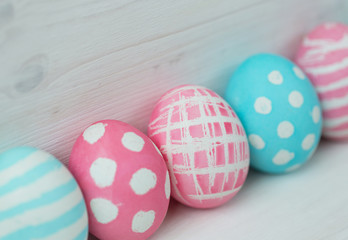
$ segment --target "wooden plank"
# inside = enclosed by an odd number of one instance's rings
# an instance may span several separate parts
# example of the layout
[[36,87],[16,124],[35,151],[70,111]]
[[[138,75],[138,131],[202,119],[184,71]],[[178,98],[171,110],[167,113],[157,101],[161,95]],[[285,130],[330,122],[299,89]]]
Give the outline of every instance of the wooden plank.
[[222,94],[229,77],[237,65],[250,54],[261,52],[275,52],[291,57],[304,33],[315,25],[327,20],[337,20],[348,22],[347,12],[348,8],[347,0],[289,0],[238,0],[234,1],[222,0],[176,0],[118,1],[96,0],[64,0],[56,1],[34,0],[1,0],[0,8],[0,151],[18,145],[31,145],[49,151],[66,163],[73,143],[80,132],[89,124],[102,119],[118,119],[129,123],[145,131],[151,110],[156,100],[167,90],[179,84],[202,84]]

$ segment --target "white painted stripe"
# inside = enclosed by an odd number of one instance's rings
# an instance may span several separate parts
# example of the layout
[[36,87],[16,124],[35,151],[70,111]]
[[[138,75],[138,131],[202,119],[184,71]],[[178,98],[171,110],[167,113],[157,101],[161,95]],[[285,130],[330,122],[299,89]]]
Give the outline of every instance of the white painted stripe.
[[84,212],[83,216],[76,222],[68,227],[67,227],[52,235],[47,237],[36,239],[37,240],[57,240],[70,239],[74,239],[87,227],[88,221],[87,214],[88,213]]
[[343,130],[331,131],[333,130],[329,131],[325,131],[323,134],[324,136],[331,137],[348,137],[348,128],[347,130]]
[[[188,86],[183,86],[177,89],[173,90],[168,94],[165,94],[165,95],[161,97],[160,101],[164,101],[168,99],[168,98],[172,98],[172,96],[177,95],[175,94],[179,93],[183,91],[190,90],[199,91],[197,90],[207,89],[205,88],[200,86],[190,85],[186,85]],[[192,96],[195,97],[197,96]]]
[[346,77],[341,79],[336,82],[331,83],[326,86],[317,86],[316,88],[317,92],[322,93],[324,93],[330,91],[338,90],[345,87],[348,87],[348,77]]
[[348,94],[340,98],[336,98],[328,100],[322,100],[321,103],[323,110],[329,110],[338,108],[343,107],[348,105]]
[[[195,166],[195,153],[202,151],[206,153],[208,167],[204,170],[196,170],[206,172],[209,178],[209,185],[203,187],[211,189],[214,184],[214,180],[218,171],[224,173],[224,179],[221,185],[221,192],[224,190],[224,184],[228,178],[228,173],[224,170],[216,168],[216,158],[208,153],[214,150],[215,152],[218,145],[224,147],[224,155],[225,165],[228,165],[229,160],[228,143],[237,143],[234,147],[234,159],[238,162],[241,158],[241,150],[238,143],[247,143],[246,136],[239,136],[237,133],[237,125],[241,126],[238,118],[233,117],[227,102],[220,97],[211,96],[208,90],[204,88],[195,86],[187,86],[175,90],[162,97],[160,101],[171,101],[163,104],[166,105],[159,110],[161,114],[150,123],[149,127],[153,132],[149,136],[154,136],[160,133],[166,133],[166,141],[165,145],[161,145],[161,151],[167,157],[169,170],[171,175],[173,193],[181,198],[183,202],[187,202],[181,195],[176,185],[177,183],[174,172],[178,170],[174,168],[174,154],[179,153],[183,156],[183,166],[176,164],[175,168],[189,166],[185,169],[179,169],[184,171],[188,170],[192,176],[196,194],[193,197],[199,200],[204,200],[204,193],[202,187],[199,183]],[[198,108],[200,114],[196,119],[188,120],[188,108],[192,107]],[[191,136],[190,127],[202,126],[202,137],[195,137]],[[233,134],[229,135],[226,132],[225,123],[232,123],[232,128]],[[178,131],[175,133],[180,135],[180,140],[171,140],[172,130]],[[180,92],[186,90],[192,90],[193,96],[183,96]],[[221,128],[221,136],[216,136],[214,123]],[[171,122],[173,114],[180,114],[180,119],[176,122]],[[221,108],[227,111],[228,116],[222,116],[220,109]],[[173,102],[169,99],[178,94],[179,99]],[[238,176],[238,171],[234,183],[236,184]],[[214,111],[216,116],[212,116],[212,111]],[[239,165],[234,165],[233,170]],[[161,125],[155,125],[161,121]],[[207,169],[213,169],[211,172]],[[192,172],[190,167],[194,169]],[[208,127],[211,123],[211,128]]]
[[[177,186],[178,181],[177,180],[173,172],[173,156],[172,154],[168,154],[167,156],[168,160],[168,169],[170,174],[171,184],[172,187],[176,195],[177,196],[185,203],[187,204],[188,203],[183,197]],[[169,123],[170,125],[173,110],[169,108],[168,112],[168,116],[167,123],[169,127]],[[169,129],[166,134],[166,143],[169,143],[170,141],[170,134]],[[169,147],[168,152],[171,152],[170,148]],[[167,146],[170,147],[170,145]]]
[[[202,125],[203,122],[208,123],[224,123],[239,124],[239,120],[237,118],[226,116],[209,116],[205,117],[202,117],[191,120],[185,120],[185,127],[188,126],[190,127],[195,126]],[[167,119],[167,116],[163,115],[160,115],[159,117],[152,122],[150,126],[151,128],[155,131],[149,136],[151,137],[155,135],[160,133],[167,132],[167,130],[176,130],[184,127],[183,122],[177,121],[179,122],[174,122],[169,125],[161,125],[151,126],[152,125],[156,124],[156,122],[160,120]]]
[[[200,138],[196,141],[187,139],[183,139],[177,143],[176,145],[174,140],[173,143],[175,144],[162,145],[161,148],[162,153],[165,154],[169,153],[172,154],[182,154],[180,153],[187,154],[193,152],[191,151],[196,152],[211,149],[215,146],[231,143],[237,144],[241,143],[246,142],[246,137],[244,136],[235,135],[231,135],[231,139],[225,136],[226,137],[220,136],[222,137],[211,137],[207,136]],[[219,142],[219,144],[215,143]]]
[[345,116],[343,117],[331,119],[325,119],[323,124],[325,128],[332,128],[337,127],[345,123],[348,123],[348,116]]
[[306,72],[315,75],[321,75],[326,74],[333,73],[340,70],[345,69],[347,66],[348,68],[348,56],[340,61],[330,64],[323,66],[310,67],[306,68]]
[[1,231],[0,233],[0,237],[2,237],[21,229],[27,227],[28,225],[33,226],[37,226],[53,220],[61,216],[70,210],[79,203],[82,199],[82,195],[78,187],[68,195],[58,201],[51,204],[42,207],[27,211],[20,215],[18,215],[0,222],[0,227]]
[[306,68],[306,72],[315,75],[321,75],[333,73],[340,70],[344,69],[348,67],[348,56],[340,61],[336,62],[335,63],[323,66],[310,67]]
[[0,187],[5,185],[6,184],[10,181],[16,178],[21,176],[29,171],[42,163],[44,163],[50,156],[51,155],[47,153],[42,151],[36,151],[31,154],[25,158],[21,160],[20,160],[13,165],[1,171],[0,172]]
[[205,200],[221,198],[225,196],[231,195],[232,194],[240,190],[241,187],[239,187],[231,190],[218,193],[211,194],[199,195],[190,195],[188,196],[192,199],[199,200]]
[[333,51],[342,50],[348,50],[348,34],[345,34],[343,38],[342,38],[338,41],[333,40],[313,39],[305,38],[304,42],[304,46],[315,47],[317,47],[309,49],[306,53],[306,55],[322,55]]
[[0,198],[0,211],[4,211],[23,203],[36,199],[40,198],[41,195],[62,185],[66,183],[72,179],[71,175],[64,166],[63,166],[58,169],[51,172],[43,176],[36,181],[28,185],[21,188],[15,190],[1,197]]
[[194,174],[199,175],[210,174],[225,173],[229,173],[233,172],[238,171],[241,169],[246,168],[249,166],[249,162],[246,160],[242,161],[240,161],[236,163],[232,164],[228,164],[223,166],[214,166],[202,168],[196,168],[198,167],[193,168],[189,166],[179,165],[174,165],[173,169],[174,173],[179,174]]

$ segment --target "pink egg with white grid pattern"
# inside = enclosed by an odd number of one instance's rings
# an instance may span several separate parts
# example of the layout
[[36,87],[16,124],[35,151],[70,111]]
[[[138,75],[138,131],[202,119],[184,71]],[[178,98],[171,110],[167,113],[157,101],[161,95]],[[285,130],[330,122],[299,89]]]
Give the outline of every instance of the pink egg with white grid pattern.
[[101,240],[123,239],[136,240],[146,239],[155,232],[162,222],[167,212],[170,194],[170,184],[168,171],[162,156],[158,149],[148,137],[138,130],[126,123],[114,120],[104,120],[95,123],[88,127],[78,138],[75,143],[70,157],[69,168],[79,183],[86,201],[89,216],[90,232]]
[[243,127],[239,119],[227,102],[214,92],[201,86],[185,85],[170,90],[161,97],[154,108],[148,128],[148,134],[161,151],[169,169],[171,180],[172,196],[178,201],[186,205],[197,208],[210,208],[220,206],[235,196],[242,186],[247,176],[249,165],[249,148],[247,138]]
[[340,23],[325,23],[317,27],[305,37],[298,51],[296,59],[297,64],[302,68],[309,78],[317,91],[321,102],[323,113],[323,136],[331,139],[340,140],[348,140],[348,26]]

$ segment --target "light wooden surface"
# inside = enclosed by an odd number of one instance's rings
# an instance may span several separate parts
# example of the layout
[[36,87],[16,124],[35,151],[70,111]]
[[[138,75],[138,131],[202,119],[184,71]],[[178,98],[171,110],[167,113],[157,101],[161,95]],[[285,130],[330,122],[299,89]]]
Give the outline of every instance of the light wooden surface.
[[236,197],[226,204],[218,208],[209,210],[200,210],[189,208],[172,201],[168,214],[161,227],[149,240],[175,240],[179,239],[188,240],[229,240],[233,239],[244,240],[348,240],[348,190],[347,186],[348,178],[348,143],[322,142],[318,150],[310,161],[300,169],[292,173],[284,175],[269,175],[253,171],[250,172],[245,184]]
[[250,54],[261,52],[276,52],[291,57],[304,33],[317,24],[327,20],[337,20],[348,22],[348,0],[204,0],[150,0],[132,1],[120,0],[116,1],[102,0],[61,0],[57,1],[37,0],[0,0],[0,151],[18,145],[30,145],[47,150],[66,163],[73,143],[80,132],[88,125],[98,120],[111,118],[125,121],[144,131],[148,122],[149,116],[155,101],[167,90],[177,85],[187,83],[204,85],[222,94],[229,77],[237,65]]

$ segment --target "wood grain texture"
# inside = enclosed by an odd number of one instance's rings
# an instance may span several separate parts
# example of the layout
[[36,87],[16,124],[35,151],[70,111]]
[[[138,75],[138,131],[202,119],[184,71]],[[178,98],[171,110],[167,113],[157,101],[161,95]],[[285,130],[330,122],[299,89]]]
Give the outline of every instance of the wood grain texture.
[[57,1],[35,0],[1,0],[0,6],[0,151],[18,145],[31,145],[50,152],[66,164],[74,141],[86,126],[100,119],[117,119],[127,122],[144,131],[148,122],[150,113],[155,102],[165,91],[179,84],[198,84],[206,86],[222,94],[229,77],[237,65],[249,55],[259,52],[273,52],[292,57],[301,37],[315,25],[328,20],[348,22],[347,12],[348,8],[347,0],[262,0],[240,0],[236,1],[222,0],[165,0],[119,1],[97,0],[63,0]]

